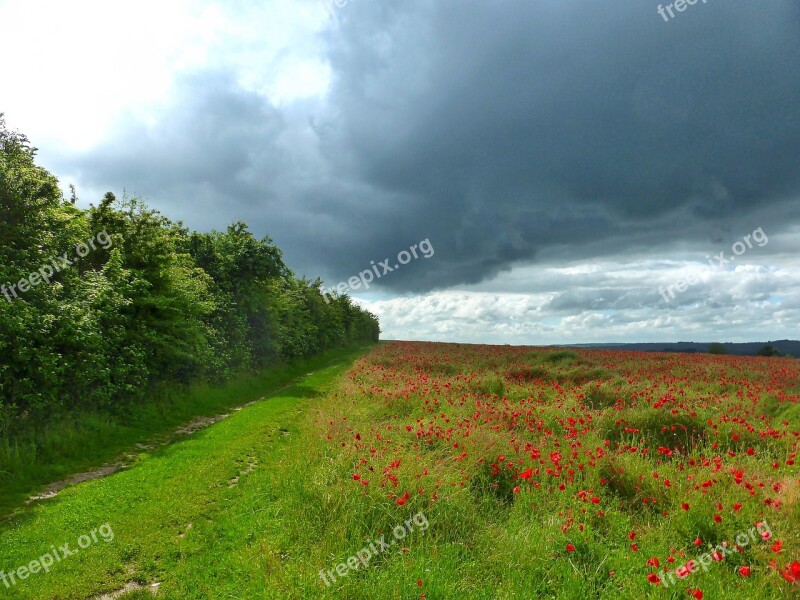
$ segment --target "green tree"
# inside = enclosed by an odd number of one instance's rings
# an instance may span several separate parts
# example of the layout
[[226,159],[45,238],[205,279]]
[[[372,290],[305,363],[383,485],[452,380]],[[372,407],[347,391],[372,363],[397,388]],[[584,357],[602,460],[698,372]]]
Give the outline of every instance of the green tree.
[[[280,360],[308,356],[330,347],[377,340],[380,330],[377,319],[344,296],[328,304],[319,293],[320,281],[299,280],[284,263],[281,251],[268,236],[258,240],[241,221],[220,232],[194,233],[136,199],[107,193],[98,205],[85,210],[77,207],[77,194],[73,186],[70,199],[64,199],[56,178],[35,164],[36,150],[23,135],[8,130],[0,114],[0,285],[4,285],[0,302],[0,356],[0,432],[8,432],[49,416],[56,419],[62,409],[118,409],[133,401],[145,402],[156,384],[226,379],[238,370],[251,369]],[[31,287],[19,283],[60,257],[76,262],[58,269]],[[99,239],[99,232],[111,236],[82,258],[76,259],[76,245]]]
[[781,356],[780,352],[777,349],[770,345],[764,345],[757,353],[758,356],[767,357],[777,357]]
[[709,354],[720,355],[725,355],[730,354],[724,344],[715,342],[716,343],[709,343],[707,351]]

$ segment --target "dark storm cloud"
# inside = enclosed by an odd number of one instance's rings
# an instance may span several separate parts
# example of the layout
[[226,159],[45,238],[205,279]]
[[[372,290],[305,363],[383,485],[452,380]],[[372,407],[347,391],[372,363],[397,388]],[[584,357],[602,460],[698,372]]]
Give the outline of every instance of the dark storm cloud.
[[[124,186],[194,225],[219,228],[235,218],[246,218],[257,232],[272,235],[297,271],[342,280],[428,237],[434,245],[435,258],[416,261],[380,280],[391,289],[417,291],[479,282],[521,261],[625,256],[633,252],[668,253],[676,246],[707,249],[761,226],[772,234],[800,221],[800,9],[794,0],[716,0],[695,4],[666,24],[650,0],[557,0],[454,1],[408,0],[396,2],[354,2],[337,11],[338,26],[326,34],[335,80],[326,105],[299,105],[281,112],[222,76],[201,74],[183,83],[183,102],[153,128],[132,124],[79,164],[91,185]],[[611,301],[579,295],[561,300],[563,308]]]
[[435,228],[441,268],[420,273],[425,283],[460,284],[465,278],[448,267],[469,257],[477,273],[485,277],[516,259],[532,257],[552,244],[566,243],[568,255],[580,254],[585,245],[603,240],[606,253],[624,252],[632,244],[671,245],[684,239],[706,243],[750,223],[749,213],[765,205],[772,208],[770,227],[796,219],[800,184],[800,20],[795,3],[720,2],[695,6],[668,24],[656,14],[656,5],[638,0],[613,3],[557,2],[521,2],[416,3],[412,20],[402,8],[371,5],[350,11],[333,55],[340,79],[335,101],[346,116],[332,149],[344,144],[355,156],[363,174],[376,188],[404,192],[415,198],[405,227]]

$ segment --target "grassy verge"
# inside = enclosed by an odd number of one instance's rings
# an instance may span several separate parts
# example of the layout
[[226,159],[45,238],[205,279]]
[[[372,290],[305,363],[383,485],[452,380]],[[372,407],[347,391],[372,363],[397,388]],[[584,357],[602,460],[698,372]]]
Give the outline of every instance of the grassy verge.
[[[165,586],[190,585],[190,597],[219,597],[221,590],[244,577],[257,583],[263,575],[246,563],[249,553],[242,557],[235,548],[257,549],[261,535],[254,529],[265,515],[260,516],[275,490],[261,485],[266,480],[282,479],[281,463],[288,447],[295,456],[302,447],[297,425],[305,408],[334,383],[361,351],[352,350],[327,360],[327,365],[301,381],[184,440],[144,455],[134,468],[62,491],[56,498],[42,502],[12,520],[0,535],[0,572],[14,572],[31,561],[68,543],[73,555],[65,556],[47,573],[37,572],[7,588],[0,582],[3,598],[85,598],[133,585],[163,582]],[[194,566],[231,564],[232,572],[220,576],[215,570],[197,572],[184,584],[179,584],[175,574],[189,567],[189,558]],[[124,598],[150,598],[150,591],[134,590]],[[89,539],[96,538],[84,550],[78,547],[84,534]],[[164,590],[160,598],[176,593]],[[246,594],[234,597],[266,597]]]
[[132,406],[123,414],[79,412],[60,415],[44,425],[22,432],[16,431],[12,440],[0,438],[0,517],[8,516],[41,486],[63,479],[74,473],[94,469],[130,450],[137,451],[136,444],[146,444],[156,438],[170,434],[179,426],[196,417],[215,415],[257,399],[304,374],[352,355],[353,349],[335,349],[306,360],[274,366],[256,375],[241,374],[223,386],[200,385],[163,390],[147,403]]

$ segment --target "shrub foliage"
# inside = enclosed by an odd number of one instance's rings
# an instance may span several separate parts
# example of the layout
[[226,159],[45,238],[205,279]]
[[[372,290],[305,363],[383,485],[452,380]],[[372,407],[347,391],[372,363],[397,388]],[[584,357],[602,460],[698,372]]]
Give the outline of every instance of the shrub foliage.
[[[106,408],[143,401],[157,384],[226,380],[236,371],[257,369],[279,361],[306,357],[329,348],[379,339],[379,321],[344,295],[326,304],[319,290],[321,282],[298,279],[284,263],[280,249],[268,237],[258,240],[241,221],[221,232],[195,233],[134,198],[118,199],[108,192],[98,206],[82,209],[64,197],[54,176],[35,163],[36,151],[25,136],[7,129],[0,113],[0,284],[16,284],[63,255],[76,262],[26,291],[0,296],[0,433],[11,431],[11,424],[75,408]],[[105,231],[111,241],[76,260],[76,246],[95,237]]]

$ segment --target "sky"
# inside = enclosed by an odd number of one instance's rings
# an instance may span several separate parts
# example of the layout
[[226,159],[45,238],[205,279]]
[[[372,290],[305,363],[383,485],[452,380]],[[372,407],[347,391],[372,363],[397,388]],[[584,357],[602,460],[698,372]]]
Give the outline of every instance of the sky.
[[136,195],[171,218],[203,232],[243,219],[256,235],[273,238],[296,274],[339,286],[381,319],[382,338],[506,344],[710,341],[762,341],[800,337],[800,4],[795,0],[702,0],[682,7],[645,0],[401,0],[140,1],[136,3],[0,0],[0,113],[39,148],[39,163],[58,176],[64,189],[74,183],[83,206],[99,202],[105,192]]

